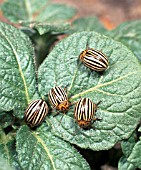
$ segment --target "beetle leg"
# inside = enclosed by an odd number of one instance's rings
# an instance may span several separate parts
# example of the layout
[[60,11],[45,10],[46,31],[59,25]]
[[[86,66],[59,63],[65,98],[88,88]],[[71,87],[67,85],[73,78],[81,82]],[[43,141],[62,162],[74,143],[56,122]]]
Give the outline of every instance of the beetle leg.
[[69,84],[67,84],[64,88],[64,89],[66,92],[67,94],[68,90],[67,92]]
[[97,71],[101,77],[103,75],[104,71]]
[[93,120],[93,121],[97,121],[98,119],[98,121],[102,120],[102,118],[98,118],[94,117]]
[[60,112],[58,110],[54,116],[53,114],[53,117],[57,116]]
[[103,101],[100,101],[96,104],[94,104],[95,112],[97,111],[98,105]]
[[89,49],[90,49],[89,45],[89,41],[87,41],[86,46],[87,51]]
[[98,106],[102,101],[100,100],[96,105]]
[[78,102],[76,101],[72,103],[70,101],[69,106],[72,106],[76,104]]
[[[78,56],[76,63],[77,61],[78,68],[80,66],[82,62],[79,58]],[[80,55],[79,54],[79,56],[80,56]]]

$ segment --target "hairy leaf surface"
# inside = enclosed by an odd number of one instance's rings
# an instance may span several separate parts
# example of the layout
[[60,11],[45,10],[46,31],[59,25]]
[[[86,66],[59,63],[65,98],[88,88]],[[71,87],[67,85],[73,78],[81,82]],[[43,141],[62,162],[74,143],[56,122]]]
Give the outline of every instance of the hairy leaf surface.
[[19,23],[19,22],[23,24],[22,25],[38,30],[38,31],[41,35],[46,33],[50,31],[54,33],[62,33],[69,29],[69,24],[67,23],[66,22],[75,15],[76,11],[74,8],[67,6],[63,4],[52,4],[48,1],[50,0],[40,0],[42,1],[34,0],[8,0],[2,5],[2,10],[5,16],[12,22]]
[[[83,148],[90,148],[94,150],[101,150],[111,148],[117,141],[128,138],[136,127],[140,119],[141,107],[141,69],[140,64],[134,55],[126,46],[107,37],[93,32],[82,32],[74,34],[57,44],[48,57],[43,63],[39,69],[38,79],[39,83],[39,90],[43,97],[48,94],[49,90],[56,85],[63,87],[67,87],[67,91],[71,102],[75,102],[82,97],[89,97],[95,103],[101,101],[95,116],[102,119],[101,121],[97,121],[93,124],[94,129],[90,128],[90,130],[84,130],[75,123],[73,106],[71,106],[69,111],[63,118],[60,124],[61,114],[55,117],[50,117],[49,121],[52,125],[52,130],[54,134],[66,140]],[[102,51],[108,58],[109,62],[109,66],[107,70],[100,74],[91,70],[78,61],[78,57],[81,52],[86,49],[87,43],[90,48]]]
[[19,159],[23,169],[32,169],[37,170],[41,169],[56,170],[64,169],[70,169],[75,170],[73,169],[80,170],[88,170],[90,169],[86,161],[82,157],[70,144],[65,142],[57,137],[56,137],[49,132],[47,128],[41,127],[35,132],[36,131],[32,131],[26,126],[22,126],[19,130],[17,134],[17,150]]
[[140,48],[141,40],[141,33],[140,35],[141,29],[141,20],[136,20],[138,21],[129,21],[125,23],[124,23],[119,26],[114,30],[110,32],[105,33],[107,34],[111,37],[112,37],[117,40],[121,42],[130,48],[137,57],[141,63],[141,52]]
[[20,163],[19,165],[16,149],[15,146],[15,140],[13,134],[10,134],[6,135],[0,127],[0,152],[1,158],[3,158],[8,162],[6,163],[10,165],[8,166],[10,166],[17,169],[21,169],[20,167]]
[[2,110],[9,111],[13,109],[14,109],[16,113],[16,116],[21,117],[23,117],[23,112],[28,103],[29,103],[36,93],[35,88],[36,90],[35,74],[33,61],[34,53],[33,48],[31,42],[28,37],[19,30],[10,25],[4,23],[0,23],[0,71],[1,69],[0,80],[1,84],[0,89],[0,109]]
[[102,33],[104,33],[106,30],[102,24],[100,22],[97,17],[86,17],[82,18],[79,18],[73,21],[72,26],[71,32],[75,32],[86,31],[94,31]]

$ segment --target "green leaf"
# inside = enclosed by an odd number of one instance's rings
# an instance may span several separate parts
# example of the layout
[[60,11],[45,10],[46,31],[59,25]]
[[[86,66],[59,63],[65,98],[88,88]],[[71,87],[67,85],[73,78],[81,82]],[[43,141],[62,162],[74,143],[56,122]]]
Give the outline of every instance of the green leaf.
[[20,21],[33,21],[34,19],[35,14],[40,12],[43,11],[44,7],[48,2],[48,0],[29,0],[31,1],[27,0],[7,0],[7,1],[3,3],[2,8],[1,8],[5,16],[6,17],[12,22],[18,23]]
[[66,6],[67,5],[57,4],[50,4],[37,16],[34,23],[30,24],[30,27],[36,29],[37,29],[40,34],[40,35],[44,34],[48,32],[52,32],[53,34],[62,33],[66,32],[69,28],[69,23],[63,23],[65,22],[69,19],[73,17],[75,15],[76,11],[74,8]]
[[132,163],[128,162],[126,156],[125,158],[124,156],[120,158],[118,165],[118,170],[136,170],[136,168]]
[[[95,116],[103,120],[94,122],[95,129],[85,130],[79,128],[74,119],[74,106],[70,108],[69,112],[65,115],[60,123],[61,114],[55,117],[51,117],[47,120],[51,122],[53,133],[63,139],[79,146],[83,148],[90,148],[94,150],[102,150],[110,148],[118,141],[120,140],[129,138],[133,131],[136,127],[140,119],[141,115],[141,69],[140,64],[131,51],[125,46],[119,42],[115,41],[112,39],[94,32],[80,32],[82,33],[77,33],[70,36],[56,45],[55,47],[42,64],[39,69],[38,78],[39,86],[39,90],[42,96],[43,97],[48,94],[49,90],[56,85],[64,87],[67,86],[68,96],[71,97],[70,101],[75,102],[81,97],[88,97],[96,103],[101,101]],[[83,64],[78,64],[78,57],[81,52],[86,49],[87,42],[89,47],[102,51],[109,59],[109,68],[102,74],[92,71],[84,66]]]
[[135,133],[133,133],[129,139],[122,142],[121,144],[123,153],[124,153],[124,157],[121,158],[121,160],[119,163],[120,164],[121,161],[121,163],[122,166],[122,163],[131,167],[134,169],[137,169],[134,167],[136,167],[140,168],[141,166],[141,162],[140,164],[141,158],[141,153],[140,155],[141,149],[140,150],[141,145],[141,141],[139,141],[136,143],[135,137]]
[[88,31],[95,31],[100,33],[104,33],[106,30],[102,24],[100,22],[97,17],[85,17],[83,18],[79,18],[74,21],[73,20],[72,26],[72,31],[71,29],[72,34],[73,32]]
[[139,127],[138,132],[141,132],[141,127]]
[[14,119],[12,112],[5,112],[0,110],[0,125],[4,128],[5,128],[10,125],[11,125]]
[[42,127],[35,132],[36,131],[30,131],[30,129],[26,126],[22,126],[19,130],[17,134],[17,150],[19,159],[23,169],[32,169],[36,170],[43,169],[53,170],[62,169],[62,168],[67,170],[68,169],[85,170],[90,169],[87,163],[82,157],[72,146],[60,139],[54,136],[49,132],[47,128],[43,127]]
[[133,133],[130,137],[130,138],[121,142],[122,151],[124,155],[128,158],[131,153],[133,148],[136,143],[135,138],[135,133]]
[[0,169],[3,170],[15,170],[9,166],[6,160],[0,157]]
[[66,32],[69,28],[70,25],[67,23],[59,25],[57,24],[44,23],[36,22],[32,24],[31,27],[32,28],[33,28],[37,30],[38,30],[39,34],[42,35],[48,32],[52,32],[52,34],[60,34]]
[[34,95],[38,96],[36,93],[35,89],[36,85],[35,78],[35,72],[33,62],[34,53],[32,45],[28,37],[20,31],[12,26],[9,25],[4,23],[0,23],[0,56],[1,54],[0,63],[0,68],[1,72],[0,79],[1,86],[0,87],[0,109],[2,110],[9,111],[13,109],[15,110],[16,114],[16,116],[21,117],[23,117],[23,112],[28,103],[33,99]]
[[139,168],[141,168],[141,140],[137,142],[134,147],[131,154],[130,155],[128,159],[128,161],[134,164]]
[[12,167],[14,167],[18,169],[19,169],[20,165],[18,161],[16,150],[15,146],[15,142],[13,134],[10,134],[6,135],[2,130],[1,128],[0,130],[0,153],[1,157],[2,157],[7,160],[8,164]]
[[113,37],[114,39],[119,41],[121,42],[130,48],[136,56],[140,61],[141,63],[141,52],[140,48],[141,40],[141,33],[140,35],[141,29],[141,20],[136,20],[138,21],[131,21],[124,23],[119,26],[114,30],[108,33],[109,32],[107,32],[109,36]]
[[121,170],[125,169],[130,170],[135,170],[136,168],[136,166],[127,160],[130,155],[132,152],[132,150],[136,142],[135,139],[135,133],[133,133],[128,139],[121,142],[122,151],[124,155],[124,156],[121,157],[118,164],[118,169]]
[[[23,21],[22,26],[25,26],[22,28],[22,32],[23,31],[29,35],[30,36],[32,36],[34,32],[34,31],[38,31],[40,35],[42,35],[46,33],[52,33],[52,35],[56,35],[59,34],[59,35],[66,32],[70,29],[70,24],[68,23],[64,23],[60,24],[56,23],[51,24],[53,23],[43,22],[24,22]],[[30,28],[27,27],[30,26]]]
[[[18,0],[9,0],[3,4],[2,9],[3,12],[6,17],[12,22],[17,22],[15,23],[21,22],[25,27],[25,25],[31,28],[35,29],[39,30],[38,31],[41,35],[50,31],[51,31],[54,33],[60,33],[64,32],[69,29],[69,24],[64,22],[71,18],[75,15],[76,11],[74,8],[61,4],[50,4],[49,1],[43,0],[39,2],[38,0],[29,0],[31,1],[23,0],[24,1]],[[14,8],[14,12],[13,10]]]
[[51,23],[59,23],[57,24],[61,23],[60,24],[71,18],[75,15],[76,11],[74,8],[66,6],[67,5],[61,4],[51,4],[47,6],[36,18],[37,21],[39,21]]

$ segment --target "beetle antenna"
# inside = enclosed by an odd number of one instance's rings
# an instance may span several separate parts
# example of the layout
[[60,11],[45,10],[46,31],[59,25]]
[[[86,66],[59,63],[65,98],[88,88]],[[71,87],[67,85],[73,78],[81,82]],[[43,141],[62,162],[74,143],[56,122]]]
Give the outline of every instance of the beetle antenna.
[[89,49],[89,41],[87,41],[86,45],[86,49]]
[[96,105],[98,106],[102,101],[100,100]]

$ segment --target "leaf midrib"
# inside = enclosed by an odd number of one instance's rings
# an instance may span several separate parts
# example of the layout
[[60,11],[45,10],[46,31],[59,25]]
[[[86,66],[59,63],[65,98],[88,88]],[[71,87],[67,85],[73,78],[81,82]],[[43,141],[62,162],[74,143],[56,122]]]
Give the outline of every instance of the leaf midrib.
[[37,135],[34,133],[33,134],[34,136],[41,145],[42,145],[50,159],[53,169],[56,170],[53,160],[52,156],[49,151],[43,140]]
[[27,86],[25,78],[23,73],[22,70],[20,63],[18,59],[18,55],[15,49],[9,39],[1,32],[1,35],[4,37],[11,47],[13,51],[13,52],[15,55],[17,62],[19,70],[19,72],[23,81],[24,86],[25,90],[25,94],[27,102],[28,104],[30,100],[29,97]]
[[70,98],[73,99],[78,98],[78,97],[83,95],[89,92],[95,91],[99,88],[109,85],[123,79],[129,76],[138,72],[139,71],[134,71],[136,72],[129,73],[119,78],[113,80],[109,82],[101,84],[99,84],[91,88],[89,88],[89,89],[75,95]]

